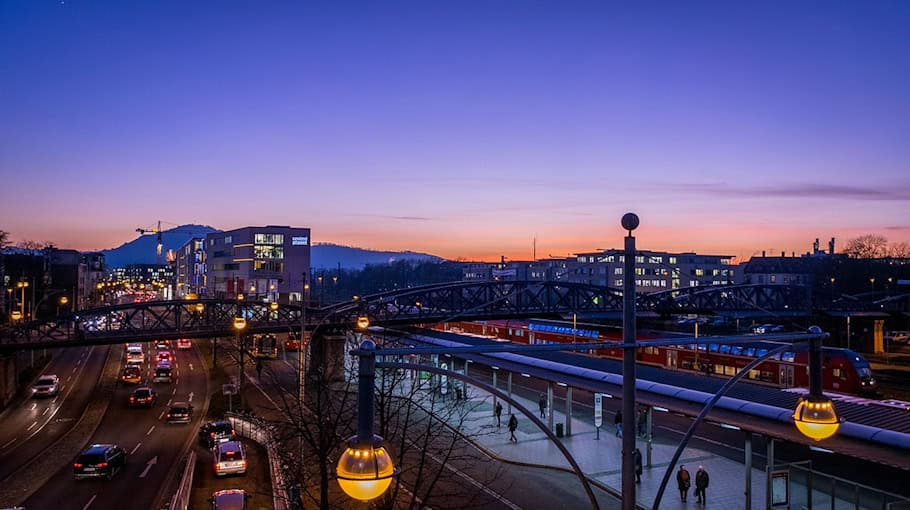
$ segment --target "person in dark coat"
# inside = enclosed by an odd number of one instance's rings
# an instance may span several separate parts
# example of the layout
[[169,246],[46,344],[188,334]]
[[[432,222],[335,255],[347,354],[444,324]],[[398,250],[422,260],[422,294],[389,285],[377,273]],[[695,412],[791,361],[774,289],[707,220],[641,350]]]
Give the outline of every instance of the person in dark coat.
[[496,405],[494,409],[494,413],[497,421],[497,427],[501,427],[501,420],[502,408],[503,410],[501,403],[497,401]]
[[703,466],[699,466],[695,479],[695,483],[696,487],[695,492],[698,502],[702,504],[706,504],[706,490],[709,484],[709,475]]
[[641,482],[641,475],[643,471],[643,467],[642,456],[640,449],[636,448],[633,454],[634,457],[635,473],[636,484]]
[[689,489],[690,485],[690,476],[684,465],[680,465],[680,468],[677,474],[677,478],[678,488],[680,492],[681,500],[686,503],[687,497],[687,493]]
[[539,401],[540,418],[544,420],[547,416],[546,417],[547,402],[546,398],[544,394],[540,394]]
[[513,413],[510,417],[508,424],[508,428],[510,432],[510,441],[513,441],[517,443],[517,439],[515,435],[516,430],[518,425],[517,419]]
[[616,431],[615,435],[618,437],[622,437],[623,431],[623,419],[622,412],[620,409],[616,414],[614,419],[614,423],[616,427]]

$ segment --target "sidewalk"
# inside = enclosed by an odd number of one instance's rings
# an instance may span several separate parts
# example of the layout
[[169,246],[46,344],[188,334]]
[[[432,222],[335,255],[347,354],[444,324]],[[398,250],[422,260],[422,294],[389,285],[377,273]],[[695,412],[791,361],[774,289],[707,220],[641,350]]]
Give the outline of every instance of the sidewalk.
[[[670,510],[708,508],[745,509],[745,464],[696,448],[686,447],[671,476],[663,495],[660,508]],[[544,433],[524,415],[514,411],[519,423],[516,433],[518,443],[510,443],[507,425],[509,417],[507,404],[503,403],[502,426],[497,429],[492,397],[474,389],[469,389],[469,401],[464,405],[467,412],[460,431],[493,456],[508,461],[545,467],[557,467],[571,470],[570,464]],[[563,444],[589,479],[606,486],[619,493],[621,488],[621,438],[615,435],[612,412],[605,411],[599,440],[595,439],[596,433],[592,416],[584,416],[573,410],[572,435],[561,438]],[[643,472],[636,493],[637,504],[651,509],[665,471],[678,445],[652,442],[652,465],[647,467],[647,442],[638,438],[637,443],[643,455]],[[751,473],[751,506],[756,510],[765,508],[766,496],[766,475],[763,470],[752,468]],[[710,483],[706,493],[707,505],[699,505],[694,492],[694,478],[700,464],[710,474]],[[675,473],[681,464],[685,465],[691,476],[692,484],[686,502],[682,502],[677,487]],[[805,508],[806,487],[791,479],[789,508],[796,509]],[[813,490],[813,508],[832,508],[829,495]],[[513,398],[536,414],[538,410],[538,402],[513,394]],[[834,508],[857,508],[853,502],[838,498]],[[564,410],[557,406],[553,424],[565,423]]]

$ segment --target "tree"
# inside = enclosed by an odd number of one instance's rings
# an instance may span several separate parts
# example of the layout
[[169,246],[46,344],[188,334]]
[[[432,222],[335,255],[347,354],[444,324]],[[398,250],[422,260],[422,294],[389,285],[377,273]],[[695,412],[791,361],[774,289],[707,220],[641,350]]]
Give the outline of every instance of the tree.
[[890,245],[888,251],[888,255],[893,258],[910,258],[910,243],[904,242],[898,242]]
[[883,236],[875,234],[868,234],[849,240],[843,252],[853,258],[860,258],[864,259],[873,258],[881,258],[889,255],[887,238]]
[[0,249],[6,248],[10,244],[9,241],[9,232],[2,230],[0,230]]

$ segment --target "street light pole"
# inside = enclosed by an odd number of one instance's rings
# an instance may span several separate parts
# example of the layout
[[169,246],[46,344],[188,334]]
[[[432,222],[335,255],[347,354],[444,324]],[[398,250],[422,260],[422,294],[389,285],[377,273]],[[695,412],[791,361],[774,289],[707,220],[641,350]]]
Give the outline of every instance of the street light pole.
[[623,294],[623,402],[622,407],[623,411],[622,424],[623,429],[622,444],[622,510],[635,510],[635,474],[634,453],[636,442],[635,417],[636,351],[636,343],[635,256],[635,238],[631,232],[639,226],[639,217],[633,213],[627,213],[622,218],[621,225],[629,232],[625,238]]
[[298,347],[298,398],[301,409],[304,404],[305,392],[305,386],[306,362],[308,357],[309,345],[306,336],[306,310],[308,299],[308,293],[309,287],[307,273],[303,273],[303,288],[301,306],[300,343]]

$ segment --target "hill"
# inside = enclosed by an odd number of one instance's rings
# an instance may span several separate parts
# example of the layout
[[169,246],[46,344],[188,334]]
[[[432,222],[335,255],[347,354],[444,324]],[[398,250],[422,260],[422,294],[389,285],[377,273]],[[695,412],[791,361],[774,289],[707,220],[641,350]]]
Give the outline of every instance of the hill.
[[[361,269],[368,264],[385,264],[400,260],[427,261],[441,261],[441,258],[427,254],[408,251],[401,252],[372,250],[333,244],[324,244],[316,243],[311,250],[311,266],[315,269],[337,268],[339,264],[345,269]],[[105,254],[107,267],[121,267],[131,264],[156,264],[156,254],[157,236],[153,234],[145,234],[116,248],[101,251]],[[198,225],[183,225],[162,232],[162,241],[163,245],[161,263],[165,263],[164,254],[169,250],[176,250],[192,238],[205,236],[218,230],[208,226]]]

